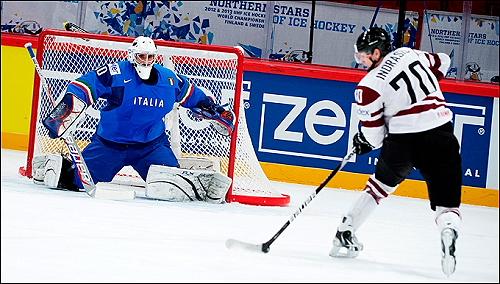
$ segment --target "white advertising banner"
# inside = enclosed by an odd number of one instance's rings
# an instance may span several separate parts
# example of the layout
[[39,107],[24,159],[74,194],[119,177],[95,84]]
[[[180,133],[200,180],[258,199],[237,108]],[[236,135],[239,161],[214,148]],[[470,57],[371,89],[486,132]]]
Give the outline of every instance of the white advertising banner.
[[[318,2],[316,7],[313,53],[313,63],[338,66],[355,66],[353,55],[354,51],[353,46],[358,36],[365,30],[369,28],[373,18],[375,17],[374,26],[382,27],[395,37],[397,32],[398,20],[398,10],[381,9],[375,14],[376,8],[354,5],[347,5],[324,2]],[[298,50],[309,51],[310,13],[311,3],[303,2],[276,1],[273,18],[273,52],[278,54]],[[413,47],[415,43],[418,13],[406,12],[405,26],[408,30],[405,36],[405,46]],[[302,14],[296,12],[302,10]]]
[[[498,82],[499,68],[499,18],[475,15],[471,15],[469,29],[469,33],[467,37],[467,54],[463,59],[464,79],[471,80],[493,82]],[[458,72],[458,58],[462,57],[462,50],[461,46],[462,38],[461,32],[463,19],[461,13],[451,13],[439,11],[428,11],[424,17],[424,25],[422,34],[421,49],[434,52],[442,52],[451,56],[452,64],[447,76],[449,78],[457,78]]]
[[[309,49],[310,25],[312,14],[311,1],[87,1],[60,1],[32,2],[2,2],[2,30],[11,31],[22,22],[28,20],[36,21],[43,28],[62,28],[63,22],[68,21],[79,24],[89,32],[106,34],[135,36],[144,35],[159,39],[233,46],[241,46],[249,57],[270,58],[291,61],[306,61]],[[340,66],[356,66],[353,57],[353,45],[359,34],[369,27],[375,16],[375,26],[382,26],[394,36],[397,32],[398,10],[381,9],[375,14],[376,8],[355,5],[337,4],[325,1],[318,1],[315,10],[313,53],[313,63]],[[405,23],[405,46],[414,46],[418,15],[409,11]]]
[[[35,34],[42,28],[53,28],[62,29],[63,22],[68,21],[81,25],[86,30],[96,33],[133,36],[144,35],[159,39],[233,46],[241,46],[249,57],[270,58],[291,61],[305,61],[309,50],[310,26],[312,15],[311,1],[1,1],[2,31]],[[353,45],[359,34],[370,26],[374,18],[374,25],[385,28],[394,37],[397,31],[398,17],[398,10],[380,9],[376,14],[376,8],[363,6],[334,3],[326,1],[317,1],[315,11],[313,51],[313,63],[336,66],[354,67],[355,63],[353,59]],[[498,81],[499,65],[499,17],[491,17],[472,15],[469,29],[467,54],[463,61],[465,79],[488,81]],[[438,11],[428,11],[423,23],[421,49],[429,51],[448,53],[452,59],[452,66],[448,78],[456,78],[458,60],[461,56],[461,13],[450,13]],[[407,11],[404,26],[403,46],[415,47],[418,21],[418,13]]]

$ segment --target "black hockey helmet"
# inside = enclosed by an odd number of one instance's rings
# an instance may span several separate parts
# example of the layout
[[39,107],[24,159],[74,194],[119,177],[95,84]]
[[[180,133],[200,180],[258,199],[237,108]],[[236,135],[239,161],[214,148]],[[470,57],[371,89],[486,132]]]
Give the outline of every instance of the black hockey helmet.
[[380,51],[383,57],[391,51],[391,41],[390,36],[388,32],[382,28],[378,27],[374,27],[367,30],[360,35],[357,40],[355,46],[355,53],[361,52],[365,52],[371,55],[377,47]]

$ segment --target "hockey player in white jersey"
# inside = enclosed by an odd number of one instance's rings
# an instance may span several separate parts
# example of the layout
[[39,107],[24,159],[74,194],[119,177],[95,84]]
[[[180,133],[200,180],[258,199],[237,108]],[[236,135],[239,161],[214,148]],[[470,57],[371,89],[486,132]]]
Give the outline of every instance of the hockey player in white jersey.
[[449,277],[455,270],[455,245],[461,221],[460,213],[462,174],[459,144],[453,133],[452,112],[448,107],[439,86],[438,81],[444,77],[450,65],[450,59],[448,55],[441,53],[434,54],[403,47],[391,52],[391,43],[389,35],[384,29],[375,27],[361,33],[355,45],[355,60],[368,68],[368,72],[355,89],[354,95],[357,105],[357,113],[360,120],[360,129],[353,139],[354,150],[357,155],[365,154],[374,149],[381,148],[375,173],[370,176],[361,195],[342,218],[333,241],[333,247],[329,254],[334,257],[340,256],[355,257],[364,248],[356,238],[355,232],[384,198],[395,191],[397,187],[414,168],[418,169],[427,183],[431,210],[436,211],[435,221],[441,234],[442,248],[442,270]]

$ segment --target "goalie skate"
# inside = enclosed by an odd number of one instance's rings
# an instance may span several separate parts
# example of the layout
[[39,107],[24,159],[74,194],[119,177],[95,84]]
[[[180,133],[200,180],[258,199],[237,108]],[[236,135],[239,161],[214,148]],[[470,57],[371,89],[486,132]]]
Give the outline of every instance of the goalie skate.
[[354,258],[358,256],[359,252],[363,249],[363,245],[358,241],[352,230],[348,230],[344,231],[337,231],[337,232],[333,241],[333,246],[329,254],[332,257],[341,257]]
[[445,228],[441,233],[442,257],[441,263],[442,265],[442,270],[444,274],[448,277],[454,273],[456,267],[455,248],[455,244],[457,237],[457,233],[454,229],[450,228]]

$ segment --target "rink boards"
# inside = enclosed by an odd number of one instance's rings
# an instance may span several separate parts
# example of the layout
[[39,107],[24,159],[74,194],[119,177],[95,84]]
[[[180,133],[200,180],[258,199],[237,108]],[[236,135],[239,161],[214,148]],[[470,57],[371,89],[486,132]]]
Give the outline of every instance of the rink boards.
[[[353,89],[366,72],[360,70],[274,61],[267,61],[245,58],[243,92],[244,103],[250,135],[258,158],[266,174],[271,180],[312,185],[319,185],[351,147],[352,136],[356,133],[358,124],[353,103]],[[454,130],[461,143],[461,153],[463,160],[463,195],[463,203],[498,207],[499,169],[498,109],[499,89],[498,85],[459,82],[452,80],[443,80],[441,86],[454,114]],[[21,150],[27,150],[34,70],[23,45],[30,40],[36,48],[36,38],[24,36],[8,38],[2,34],[2,70],[16,70],[16,72],[2,72],[2,147]],[[327,186],[332,187],[357,190],[363,189],[368,176],[373,172],[378,150],[352,160]],[[405,180],[394,194],[422,198],[427,198],[425,182],[416,170]]]

